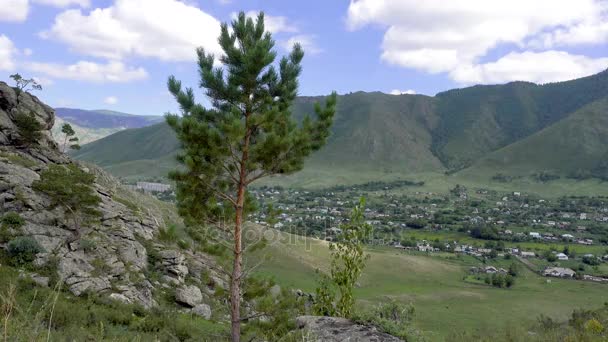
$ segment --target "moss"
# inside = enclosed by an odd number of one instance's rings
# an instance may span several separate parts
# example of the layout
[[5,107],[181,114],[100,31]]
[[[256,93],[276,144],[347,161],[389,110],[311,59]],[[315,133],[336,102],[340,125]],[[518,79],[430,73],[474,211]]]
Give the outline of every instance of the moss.
[[18,155],[0,151],[0,157],[4,157],[5,158],[10,162],[14,164],[22,166],[26,168],[30,168],[35,166],[39,164],[31,160],[24,157]]
[[140,209],[136,204],[129,200],[118,196],[114,196],[113,199],[114,200],[126,206],[127,208],[136,213],[140,213]]

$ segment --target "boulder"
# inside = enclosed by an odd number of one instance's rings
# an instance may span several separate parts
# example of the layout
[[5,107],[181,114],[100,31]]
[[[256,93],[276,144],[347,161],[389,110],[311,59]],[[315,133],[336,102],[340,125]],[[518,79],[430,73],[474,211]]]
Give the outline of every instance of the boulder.
[[295,320],[299,329],[304,329],[309,332],[313,338],[311,341],[336,342],[348,341],[367,342],[403,342],[403,340],[388,334],[378,331],[376,327],[358,324],[344,318],[311,316],[300,316]]
[[212,313],[211,308],[209,305],[205,304],[201,304],[194,306],[191,311],[192,313],[202,317],[207,320],[211,319]]
[[191,307],[195,307],[197,304],[201,303],[203,298],[201,290],[197,287],[193,285],[185,286],[177,289],[175,295],[175,302]]
[[113,293],[109,295],[109,298],[125,304],[131,304],[131,300],[124,295],[122,294],[117,293]]

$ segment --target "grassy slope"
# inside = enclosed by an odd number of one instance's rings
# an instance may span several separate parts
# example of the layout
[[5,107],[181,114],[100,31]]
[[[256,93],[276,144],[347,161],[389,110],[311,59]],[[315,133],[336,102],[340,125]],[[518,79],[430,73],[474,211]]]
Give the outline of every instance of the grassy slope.
[[[378,93],[366,93],[360,92],[340,97],[333,133],[326,147],[314,155],[307,165],[307,169],[315,173],[326,169],[330,174],[357,173],[356,180],[374,178],[378,172],[387,173],[415,172],[442,169],[440,161],[429,151],[432,138],[429,130],[435,123],[436,119],[433,114],[434,101],[431,97],[406,95],[397,96]],[[175,164],[171,159],[179,147],[174,135],[166,124],[158,124],[148,127],[123,131],[85,146],[73,155],[78,159],[94,162],[104,167],[118,176],[130,178],[137,177],[165,176],[168,169]],[[300,118],[307,114],[314,115],[313,106],[314,102],[323,100],[323,97],[311,98],[299,98],[294,108],[295,115]],[[157,168],[152,167],[158,159],[163,167]]]
[[[481,184],[499,172],[520,172],[510,167],[510,160],[519,159],[522,170],[553,168],[563,172],[588,166],[590,158],[594,160],[606,153],[604,136],[608,123],[600,114],[608,109],[608,71],[596,75],[572,81],[543,85],[519,82],[493,86],[478,86],[441,93],[435,97],[404,95],[396,96],[379,93],[356,93],[340,96],[333,133],[325,147],[311,157],[303,171],[285,179],[271,180],[270,183],[311,187],[405,178],[424,173],[438,174],[444,171],[444,167],[436,155],[452,169],[470,165],[491,154],[502,157],[502,162],[495,165],[488,163],[476,173],[462,172],[458,177]],[[175,164],[172,158],[178,148],[174,135],[165,124],[121,132],[86,146],[74,155],[80,159],[98,163],[118,176],[132,179],[164,176]],[[312,114],[314,101],[322,101],[323,97],[300,97],[294,107],[295,116],[301,118],[306,113]],[[581,111],[588,111],[591,106],[596,113],[593,119],[582,118]],[[518,147],[537,136],[544,139],[542,145],[535,141],[527,147]],[[548,133],[554,126],[563,127],[560,132]],[[432,176],[424,176],[448,182],[453,182]],[[560,134],[569,137],[564,142]],[[513,186],[526,186],[525,182]]]
[[[574,308],[593,308],[601,305],[607,289],[606,285],[567,280],[552,279],[550,283],[522,267],[522,275],[518,277],[515,287],[511,289],[498,289],[461,280],[469,266],[478,266],[479,262],[469,258],[456,260],[445,255],[432,257],[408,254],[390,249],[371,249],[371,258],[355,292],[360,304],[364,306],[382,301],[387,295],[406,302],[412,302],[416,308],[416,325],[429,333],[433,340],[442,340],[452,332],[477,329],[484,330],[502,329],[509,325],[530,324],[541,314],[565,320]],[[279,283],[310,291],[315,290],[315,268],[325,269],[329,263],[326,242],[281,234],[283,240],[272,244],[266,252],[270,259],[261,266],[258,273],[274,276]]]
[[[178,143],[171,129],[168,125],[163,123],[137,129],[125,130],[117,133],[113,135],[83,146],[81,150],[74,152],[73,155],[76,159],[93,162],[103,167],[107,167],[127,162],[131,162],[139,160],[155,160],[175,152],[178,148]],[[126,176],[123,174],[114,174],[118,176]]]
[[[76,137],[78,137],[81,145],[87,144],[105,137],[117,132],[121,130],[120,128],[101,128],[95,129],[83,127],[73,123],[70,124],[76,133]],[[59,117],[56,117],[55,124],[52,129],[53,136],[57,142],[63,145],[64,134],[60,131],[63,124],[68,122]]]
[[568,117],[541,131],[525,139],[492,153],[485,157],[468,171],[474,173],[499,171],[507,174],[516,175],[528,175],[535,171],[547,170],[565,174],[581,169],[586,170],[594,169],[601,162],[605,159],[608,151],[606,147],[608,143],[608,117],[606,113],[608,106],[608,98],[589,104]]
[[515,82],[503,85],[478,86],[447,91],[437,95],[440,121],[434,133],[433,147],[435,152],[449,168],[459,168],[470,165],[488,153],[520,140],[566,117],[586,105],[604,98],[608,98],[608,70],[598,74],[570,81],[542,85],[520,82]]

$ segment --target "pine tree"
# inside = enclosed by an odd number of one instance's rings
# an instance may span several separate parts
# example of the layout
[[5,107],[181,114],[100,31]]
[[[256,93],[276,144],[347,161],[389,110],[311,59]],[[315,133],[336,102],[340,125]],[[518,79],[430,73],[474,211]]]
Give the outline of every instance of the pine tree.
[[181,116],[167,115],[167,122],[175,131],[184,151],[177,158],[183,166],[182,170],[172,172],[170,176],[177,184],[178,209],[188,224],[205,226],[207,222],[217,221],[225,214],[233,218],[229,234],[233,254],[230,290],[232,341],[240,341],[240,308],[241,286],[244,277],[242,232],[243,222],[250,208],[247,191],[249,185],[260,178],[277,174],[289,174],[301,169],[306,157],[323,146],[329,136],[336,105],[336,94],[329,95],[323,108],[320,104],[315,105],[316,119],[306,118],[299,124],[292,118],[290,108],[297,94],[301,63],[304,53],[300,45],[295,44],[290,54],[274,64],[276,54],[271,34],[265,31],[263,12],[254,21],[241,12],[231,24],[231,31],[226,23],[222,24],[219,43],[224,53],[219,59],[221,66],[214,67],[215,57],[201,48],[197,49],[200,84],[211,103],[210,109],[196,103],[192,88],[183,89],[180,81],[171,76],[167,86],[180,105]]
[[47,195],[51,201],[51,207],[60,207],[65,211],[66,217],[71,218],[75,228],[74,235],[67,243],[68,245],[81,237],[82,229],[82,223],[89,219],[99,216],[100,212],[96,209],[101,199],[97,196],[93,186],[95,179],[95,175],[81,170],[76,164],[62,165],[53,164],[41,173],[40,180],[33,182],[33,188]]
[[[75,136],[76,132],[73,130],[72,126],[68,123],[64,123],[62,126],[62,130],[61,131],[64,135],[64,141],[62,147],[62,152],[66,153],[66,148],[69,147],[70,149],[74,149],[76,150],[80,149],[80,145],[78,144],[79,138]],[[69,141],[70,145],[68,146],[67,144]]]
[[23,143],[27,146],[37,143],[42,137],[42,133],[43,125],[38,120],[32,110],[26,113],[21,107],[21,94],[28,91],[38,90],[42,90],[42,86],[37,83],[35,79],[26,79],[17,73],[9,76],[15,83],[14,89],[16,94],[16,102],[15,109],[18,111],[14,118],[15,125]]

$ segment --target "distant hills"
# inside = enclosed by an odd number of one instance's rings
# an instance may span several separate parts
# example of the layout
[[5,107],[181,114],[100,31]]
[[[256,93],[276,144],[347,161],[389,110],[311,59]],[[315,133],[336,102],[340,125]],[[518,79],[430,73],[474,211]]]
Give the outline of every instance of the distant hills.
[[[390,95],[378,92],[369,93],[359,92],[339,96],[337,112],[332,135],[326,147],[316,153],[306,165],[305,172],[310,175],[352,173],[371,175],[375,172],[402,174],[428,172],[470,173],[488,178],[500,173],[524,176],[539,172],[548,172],[564,175],[576,174],[586,177],[608,174],[608,70],[595,75],[570,81],[541,85],[525,82],[514,82],[502,85],[481,85],[442,92],[433,97],[421,95]],[[84,146],[74,156],[80,159],[95,162],[117,175],[126,177],[163,176],[175,165],[173,157],[180,147],[171,130],[163,122],[147,127],[128,130],[114,134]],[[323,101],[324,97],[299,97],[292,108],[296,118],[312,112],[313,103]]]
[[52,131],[55,137],[61,136],[61,125],[65,122],[69,123],[75,130],[82,145],[99,139],[125,129],[144,127],[161,122],[165,119],[161,116],[145,115],[137,115],[107,110],[86,110],[60,107],[55,109],[56,113],[56,123]]

